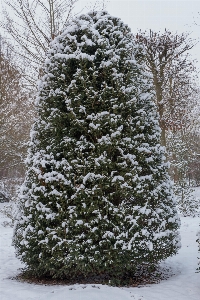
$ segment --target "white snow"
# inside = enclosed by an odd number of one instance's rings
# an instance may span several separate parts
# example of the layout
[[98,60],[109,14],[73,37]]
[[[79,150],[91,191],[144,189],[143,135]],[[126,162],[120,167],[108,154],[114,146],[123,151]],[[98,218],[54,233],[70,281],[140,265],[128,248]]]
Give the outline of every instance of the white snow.
[[[56,285],[43,285],[26,283],[17,281],[14,277],[20,272],[19,268],[23,267],[19,260],[15,257],[14,250],[11,244],[13,228],[3,226],[8,220],[4,215],[0,214],[0,299],[3,300],[58,300],[62,299],[73,300],[157,300],[200,300],[200,273],[196,273],[196,269],[198,265],[198,246],[196,242],[197,237],[196,234],[199,229],[199,225],[200,221],[198,217],[181,217],[181,227],[182,247],[178,255],[170,258],[161,264],[163,267],[169,269],[169,273],[172,274],[169,278],[160,282],[160,283],[137,287],[125,288],[112,287],[104,285],[96,284]],[[196,189],[196,196],[200,198],[200,187]],[[0,207],[5,206],[1,202]]]

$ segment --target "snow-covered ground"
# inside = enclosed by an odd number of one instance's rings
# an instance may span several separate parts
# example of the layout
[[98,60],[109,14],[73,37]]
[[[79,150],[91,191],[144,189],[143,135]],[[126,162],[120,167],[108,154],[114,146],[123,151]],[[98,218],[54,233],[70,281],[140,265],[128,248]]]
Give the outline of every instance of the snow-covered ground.
[[[39,285],[20,282],[13,278],[19,273],[18,269],[22,266],[19,260],[15,258],[13,246],[11,246],[12,232],[12,228],[1,225],[7,219],[0,213],[0,300],[58,300],[62,299],[71,300],[200,300],[200,273],[196,273],[198,261],[197,256],[199,256],[196,240],[196,234],[199,229],[200,218],[181,217],[182,226],[181,227],[182,247],[178,255],[170,258],[163,263],[164,267],[170,270],[172,276],[167,279],[155,284],[138,287],[124,288],[111,287],[105,285],[79,284],[67,286],[51,285]],[[200,198],[200,187],[195,190],[196,196]],[[0,207],[4,206],[1,202]]]

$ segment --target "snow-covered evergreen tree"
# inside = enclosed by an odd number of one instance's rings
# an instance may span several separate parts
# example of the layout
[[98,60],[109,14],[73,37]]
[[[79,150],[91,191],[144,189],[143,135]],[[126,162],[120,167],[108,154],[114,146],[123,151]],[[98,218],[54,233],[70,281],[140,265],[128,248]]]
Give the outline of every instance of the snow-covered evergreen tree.
[[199,208],[199,201],[194,195],[194,190],[190,184],[189,179],[188,181],[190,169],[190,162],[195,161],[195,156],[191,148],[189,151],[189,145],[191,142],[187,136],[182,134],[181,130],[173,133],[172,131],[168,131],[167,140],[167,148],[168,158],[171,163],[171,174],[174,179],[174,193],[177,197],[177,201],[178,211],[184,215],[182,216],[195,216]]
[[174,194],[176,195],[177,199],[177,203],[178,211],[184,216],[196,216],[199,209],[199,201],[194,195],[194,190],[190,185],[189,187],[188,181],[186,177],[183,177],[179,179],[179,181],[174,184]]
[[45,64],[43,77],[39,85],[37,104],[38,117],[31,132],[31,140],[27,162],[27,174],[19,196],[19,209],[14,231],[14,243],[18,255],[26,264],[33,275],[62,278],[101,273],[120,277],[126,271],[133,270],[141,264],[151,265],[176,253],[180,245],[178,232],[179,222],[163,150],[159,143],[160,133],[158,118],[152,96],[150,82],[143,69],[143,50],[134,44],[130,29],[121,20],[101,11],[79,16],[68,23],[64,32],[52,42]]

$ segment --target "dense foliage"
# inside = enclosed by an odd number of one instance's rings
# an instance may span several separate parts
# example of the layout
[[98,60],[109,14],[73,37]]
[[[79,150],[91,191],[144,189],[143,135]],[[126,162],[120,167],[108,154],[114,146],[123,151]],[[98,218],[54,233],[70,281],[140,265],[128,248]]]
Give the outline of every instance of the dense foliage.
[[19,195],[19,207],[14,234],[14,243],[18,255],[34,275],[62,278],[104,273],[118,277],[127,271],[132,270],[142,264],[151,265],[176,253],[179,247],[179,236],[177,231],[179,224],[163,149],[160,145],[160,130],[155,105],[152,98],[150,81],[143,69],[143,50],[134,44],[130,29],[119,19],[111,16],[106,12],[94,12],[79,16],[67,25],[65,31],[52,42],[45,64],[43,77],[39,84],[36,102],[38,117],[33,126],[27,161],[27,169],[26,178]]

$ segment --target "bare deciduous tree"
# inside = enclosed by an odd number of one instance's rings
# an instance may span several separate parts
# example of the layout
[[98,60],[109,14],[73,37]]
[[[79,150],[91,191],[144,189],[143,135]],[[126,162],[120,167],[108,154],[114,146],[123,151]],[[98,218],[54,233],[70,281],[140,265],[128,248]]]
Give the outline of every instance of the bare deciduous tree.
[[[194,42],[188,38],[188,34],[177,34],[173,35],[170,31],[166,30],[163,34],[150,31],[149,34],[145,32],[137,34],[136,38],[138,42],[143,44],[146,50],[146,55],[147,69],[152,76],[155,90],[155,97],[160,117],[161,137],[161,142],[163,146],[166,146],[166,130],[170,124],[167,123],[174,122],[174,117],[178,117],[179,112],[177,112],[177,107],[186,102],[191,92],[193,82],[192,75],[194,68],[193,64],[188,60],[188,51],[194,46]],[[184,112],[183,108],[181,114]]]
[[26,72],[24,73],[31,83],[35,83],[35,79],[38,77],[38,72],[44,60],[45,54],[48,48],[50,41],[54,39],[63,29],[64,25],[71,16],[75,3],[79,0],[32,0],[34,1],[26,0],[4,0],[3,17],[3,21],[1,22],[1,26],[6,32],[16,43],[15,51],[17,51],[18,56],[23,58],[23,66],[26,62]]
[[188,52],[195,45],[195,41],[192,41],[187,34],[173,34],[169,31],[165,30],[164,34],[150,31],[150,33],[137,33],[136,40],[144,46],[146,50],[146,65],[147,71],[151,74],[154,86],[155,94],[155,99],[160,117],[161,137],[161,144],[167,148],[168,158],[171,162],[171,173],[175,182],[180,181],[183,177],[188,179],[196,174],[194,166],[199,164],[199,160],[196,149],[196,140],[200,135],[198,129],[200,125],[196,112],[199,110],[200,104],[199,97],[200,91],[198,81],[197,71],[194,60],[192,61]]
[[23,176],[23,159],[26,152],[26,141],[28,140],[31,121],[33,117],[33,111],[31,103],[28,100],[28,96],[23,87],[23,80],[20,71],[15,64],[15,58],[13,55],[12,46],[7,43],[1,36],[0,39],[0,178],[3,177]]

